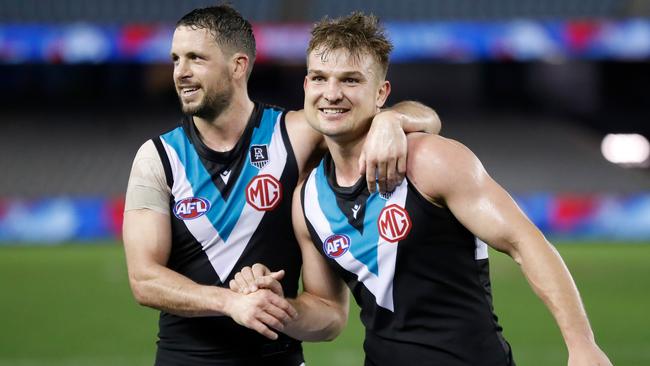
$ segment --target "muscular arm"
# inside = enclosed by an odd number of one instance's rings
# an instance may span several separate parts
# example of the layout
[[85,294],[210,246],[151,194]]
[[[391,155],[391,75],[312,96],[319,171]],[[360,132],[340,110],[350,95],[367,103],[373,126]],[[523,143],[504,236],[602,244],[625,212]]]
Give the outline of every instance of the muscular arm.
[[[364,147],[364,151],[359,161],[359,175],[365,175],[371,192],[375,191],[377,181],[381,192],[390,191],[403,180],[406,167],[406,159],[407,147],[405,133],[416,132],[423,132],[436,134],[440,131],[441,123],[435,111],[420,103],[412,101],[405,101],[383,110],[376,115],[374,119]],[[287,129],[298,164],[302,180],[306,174],[311,171],[322,157],[327,149],[322,135],[311,128],[306,119],[304,112],[301,110],[288,112],[286,118]]]
[[594,336],[576,286],[567,268],[556,250],[527,218],[504,189],[491,178],[471,151],[459,143],[436,136],[418,137],[413,140],[411,154],[416,157],[409,164],[408,173],[416,186],[429,200],[448,206],[457,219],[475,235],[496,249],[506,253],[518,263],[532,288],[551,312],[557,322],[569,351],[569,365],[612,365],[596,344]]
[[125,212],[124,219],[123,234],[130,284],[135,298],[138,303],[174,314],[187,317],[198,316],[223,315],[227,297],[231,291],[213,286],[203,286],[166,267],[171,247],[171,232],[169,216],[147,209],[139,209]]
[[181,274],[166,267],[172,247],[171,224],[169,213],[169,190],[166,186],[163,169],[152,142],[147,142],[141,148],[135,158],[127,190],[126,211],[124,215],[123,236],[130,285],[137,303],[177,315],[186,317],[227,315],[240,324],[255,330],[272,339],[277,338],[277,334],[271,331],[265,324],[278,328],[293,315],[293,310],[288,302],[269,291],[265,291],[245,296],[221,287],[201,285]]
[[436,112],[431,108],[421,103],[414,101],[402,101],[388,108],[382,109],[382,112],[394,112],[396,115],[395,120],[399,121],[403,131],[407,133],[418,132],[424,132],[430,134],[439,134],[441,129],[441,122]]
[[303,292],[294,300],[289,300],[298,312],[298,317],[287,325],[284,332],[292,337],[305,341],[321,341],[334,339],[342,330],[347,322],[349,307],[349,292],[343,281],[335,274],[315,247],[308,232],[300,202],[300,188],[297,188],[294,194],[292,215],[294,228],[301,250],[303,261],[302,279],[303,283]]

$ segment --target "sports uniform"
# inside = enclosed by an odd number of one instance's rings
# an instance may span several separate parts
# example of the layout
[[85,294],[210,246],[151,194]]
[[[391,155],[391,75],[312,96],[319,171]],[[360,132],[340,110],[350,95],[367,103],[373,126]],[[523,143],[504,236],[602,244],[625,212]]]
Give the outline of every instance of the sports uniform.
[[[287,297],[296,297],[302,258],[291,225],[291,196],[298,179],[298,166],[286,131],[284,110],[256,103],[250,119],[237,145],[229,152],[216,152],[208,148],[201,140],[194,124],[187,116],[178,127],[145,144],[136,157],[127,192],[126,210],[142,208],[171,212],[172,244],[167,267],[200,284],[227,287],[228,283],[241,268],[259,262],[267,264],[269,268],[286,270],[282,285]],[[272,341],[252,330],[237,324],[229,316],[188,318],[161,312],[159,323],[160,327],[156,365],[300,365],[303,361],[300,342],[281,334],[278,340]],[[166,201],[163,208],[159,203],[162,196]]]
[[366,365],[403,365],[494,366],[513,365],[510,347],[503,337],[492,306],[486,245],[475,238],[465,227],[460,224],[448,209],[439,207],[427,201],[406,178],[389,196],[381,196],[377,193],[369,194],[364,179],[360,179],[354,186],[345,188],[337,186],[333,161],[329,153],[306,181],[301,193],[303,209],[308,229],[316,248],[351,289],[357,302],[361,307],[361,319],[366,329],[364,347],[366,354]]

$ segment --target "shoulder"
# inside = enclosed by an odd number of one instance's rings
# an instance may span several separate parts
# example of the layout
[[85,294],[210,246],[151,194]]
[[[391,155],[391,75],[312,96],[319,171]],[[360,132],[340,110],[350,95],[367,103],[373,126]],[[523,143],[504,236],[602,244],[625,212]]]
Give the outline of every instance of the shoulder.
[[285,119],[287,127],[288,132],[291,134],[299,134],[301,138],[310,138],[315,140],[319,140],[323,137],[310,126],[306,118],[305,114],[303,110],[296,111],[287,111]]
[[436,135],[413,133],[408,136],[407,176],[426,197],[434,200],[442,198],[459,187],[461,182],[466,185],[481,179],[486,173],[480,161],[472,151],[461,143],[455,140]]
[[159,155],[157,150],[154,144],[153,140],[150,139],[141,145],[136,154],[135,160],[144,159],[155,159],[159,160]]

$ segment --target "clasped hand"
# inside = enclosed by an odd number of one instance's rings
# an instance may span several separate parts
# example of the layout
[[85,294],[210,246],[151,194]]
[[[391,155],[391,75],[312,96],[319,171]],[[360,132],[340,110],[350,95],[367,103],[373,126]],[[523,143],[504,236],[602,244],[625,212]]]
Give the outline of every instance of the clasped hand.
[[284,277],[284,271],[272,272],[265,266],[260,264],[256,264],[251,267],[244,267],[229,283],[230,289],[236,293],[230,312],[231,317],[239,324],[254,330],[270,339],[276,340],[278,336],[275,331],[282,331],[287,323],[297,317],[297,313],[295,309],[284,297],[282,286],[279,281]]

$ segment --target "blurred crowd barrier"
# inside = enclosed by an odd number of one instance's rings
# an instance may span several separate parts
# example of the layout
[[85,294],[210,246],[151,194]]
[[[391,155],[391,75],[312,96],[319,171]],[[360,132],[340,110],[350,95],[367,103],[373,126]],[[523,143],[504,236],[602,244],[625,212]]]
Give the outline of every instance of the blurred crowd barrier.
[[[567,59],[610,60],[642,60],[650,57],[650,19],[637,18],[625,20],[595,20],[559,21],[517,20],[483,22],[433,21],[410,22],[390,21],[385,23],[389,36],[395,44],[391,62],[406,62],[439,60],[453,62],[468,62],[485,60],[546,61],[556,62]],[[0,63],[14,64],[23,63],[99,63],[116,62],[159,63],[168,62],[173,26],[160,24],[104,25],[94,23],[50,24],[0,24]],[[254,25],[259,62],[289,62],[303,64],[312,23],[259,23]]]
[[[643,241],[650,241],[650,194],[614,195],[588,195],[544,194],[538,193],[514,197],[519,205],[539,228],[553,240]],[[93,243],[100,241],[120,239],[124,203],[122,198],[111,199],[99,198],[62,198],[34,199],[36,200],[8,199],[0,201],[0,245],[52,245],[70,241]]]

